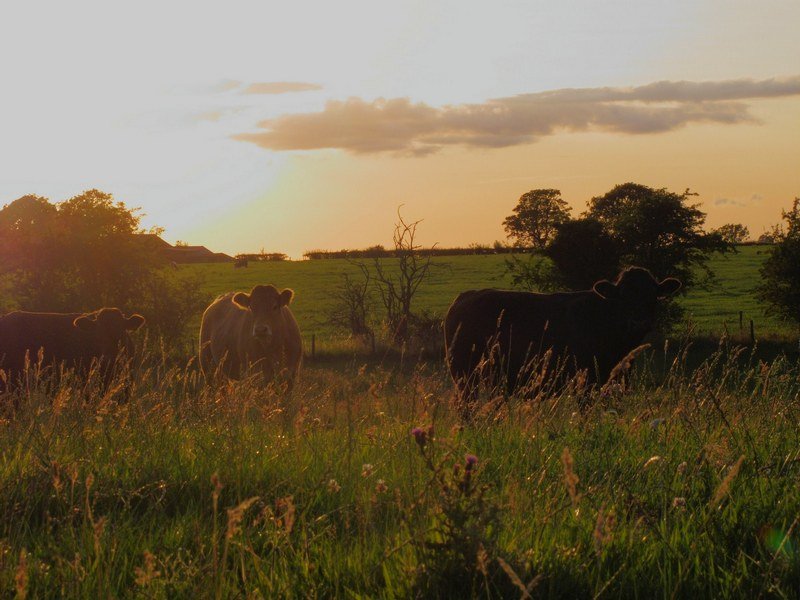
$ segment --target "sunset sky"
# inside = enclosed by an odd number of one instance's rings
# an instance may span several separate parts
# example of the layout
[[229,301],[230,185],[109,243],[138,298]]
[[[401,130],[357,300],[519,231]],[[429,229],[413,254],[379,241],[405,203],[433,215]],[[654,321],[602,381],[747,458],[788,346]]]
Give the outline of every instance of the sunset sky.
[[99,188],[145,213],[144,224],[163,226],[167,241],[183,240],[219,251],[283,251],[295,257],[312,248],[336,249],[389,243],[398,205],[409,220],[423,219],[419,232],[422,244],[461,245],[505,239],[501,223],[524,191],[557,187],[578,214],[589,198],[627,180],[680,192],[688,187],[699,193],[710,226],[743,221],[756,236],[776,222],[800,190],[800,4],[797,0],[494,1],[321,1],[227,2],[210,7],[194,2],[90,2],[5,4],[0,11],[0,206],[31,192],[58,202],[89,188]]

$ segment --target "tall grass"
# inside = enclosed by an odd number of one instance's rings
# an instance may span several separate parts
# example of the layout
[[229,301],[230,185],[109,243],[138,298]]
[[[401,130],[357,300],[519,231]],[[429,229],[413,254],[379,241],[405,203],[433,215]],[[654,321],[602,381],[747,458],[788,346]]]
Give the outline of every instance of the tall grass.
[[109,387],[95,374],[87,381],[64,372],[56,381],[45,372],[31,375],[25,388],[4,396],[0,434],[0,588],[3,595],[25,597],[353,597],[357,598],[456,597],[795,597],[800,589],[800,405],[800,364],[781,358],[768,362],[724,342],[699,368],[689,368],[686,352],[652,353],[581,409],[574,387],[532,402],[513,397],[481,412],[471,425],[460,425],[452,388],[441,363],[381,363],[309,364],[290,398],[247,381],[208,388],[192,364],[176,365],[155,351],[137,361],[136,369],[121,368]]

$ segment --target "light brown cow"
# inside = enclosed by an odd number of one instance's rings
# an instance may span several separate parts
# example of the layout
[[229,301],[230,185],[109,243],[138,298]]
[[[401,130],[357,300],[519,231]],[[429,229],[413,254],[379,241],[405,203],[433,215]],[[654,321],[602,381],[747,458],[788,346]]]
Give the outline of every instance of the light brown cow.
[[280,291],[271,285],[256,285],[249,294],[242,292],[230,292],[217,298],[203,313],[200,331],[200,363],[206,377],[211,378],[217,371],[232,379],[239,379],[247,375],[251,369],[262,373],[266,385],[278,378],[285,380],[290,390],[302,362],[302,342],[298,325],[288,306],[294,295],[291,289]]

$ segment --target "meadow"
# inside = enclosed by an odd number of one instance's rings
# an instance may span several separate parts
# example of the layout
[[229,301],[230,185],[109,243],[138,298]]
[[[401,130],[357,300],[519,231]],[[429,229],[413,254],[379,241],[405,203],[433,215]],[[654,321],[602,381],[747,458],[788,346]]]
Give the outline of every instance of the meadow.
[[[348,352],[308,360],[292,396],[245,381],[207,387],[190,356],[181,361],[152,347],[119,371],[116,382],[106,391],[96,375],[87,382],[32,369],[26,387],[3,398],[0,443],[0,594],[11,597],[250,598],[601,598],[608,597],[677,598],[798,597],[800,590],[800,366],[795,353],[765,359],[758,348],[737,346],[729,337],[705,346],[702,358],[693,350],[699,342],[678,338],[638,357],[632,370],[592,393],[588,408],[579,408],[580,381],[529,400],[483,391],[484,408],[470,424],[462,424],[454,407],[452,386],[442,361]],[[304,330],[334,340],[320,315],[347,261],[252,264],[247,270],[219,264],[188,267],[205,273],[208,296],[266,281],[296,290],[295,312]],[[690,295],[685,301],[709,336],[743,312],[769,334],[791,339],[791,330],[769,324],[748,292],[762,256],[748,248],[717,266],[721,290]],[[457,257],[443,260],[419,298],[421,308],[442,312],[460,289],[502,285],[502,257]]]
[[[693,289],[680,300],[687,310],[695,336],[719,337],[727,330],[730,335],[749,337],[749,320],[753,320],[757,337],[797,337],[797,328],[764,314],[763,307],[754,295],[753,288],[759,280],[759,269],[769,250],[759,246],[739,246],[737,253],[723,256],[715,255],[709,265],[716,277],[714,282],[702,289]],[[308,342],[312,333],[322,340],[341,336],[328,322],[328,314],[333,301],[330,293],[341,285],[342,275],[360,276],[357,267],[343,259],[324,260],[250,263],[248,268],[235,269],[228,263],[216,264],[187,265],[180,268],[199,274],[204,279],[203,290],[210,300],[222,293],[233,290],[247,290],[259,283],[272,283],[280,288],[291,287],[296,294],[292,309]],[[511,288],[505,264],[507,257],[503,255],[459,256],[434,258],[430,277],[420,288],[414,304],[415,310],[443,316],[452,301],[461,291],[488,287]],[[739,330],[739,311],[743,313],[743,331]],[[199,327],[199,316],[193,326]]]

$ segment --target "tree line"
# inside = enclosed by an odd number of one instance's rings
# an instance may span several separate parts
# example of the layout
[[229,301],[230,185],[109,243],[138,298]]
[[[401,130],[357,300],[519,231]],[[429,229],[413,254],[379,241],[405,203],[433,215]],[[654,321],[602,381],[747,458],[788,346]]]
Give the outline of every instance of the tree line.
[[[713,254],[734,252],[736,245],[747,242],[750,236],[748,228],[741,224],[727,224],[710,231],[704,229],[706,214],[694,199],[696,195],[688,189],[678,193],[634,183],[625,183],[589,200],[583,213],[577,217],[571,216],[571,207],[556,189],[536,189],[523,194],[503,224],[508,236],[519,244],[532,245],[536,249],[525,258],[515,256],[506,262],[515,287],[539,291],[588,289],[597,279],[612,278],[625,266],[635,265],[647,268],[658,278],[675,277],[683,282],[683,295],[694,287],[709,285],[715,276],[707,264]],[[761,271],[762,281],[753,289],[765,304],[766,311],[800,323],[800,252],[797,248],[800,229],[797,198],[792,209],[781,214],[785,224],[777,225],[759,238],[758,242],[775,244]],[[663,304],[662,327],[668,327],[683,316],[683,312],[673,299]]]
[[[465,247],[443,247],[419,248],[418,253],[422,256],[462,256],[507,254],[530,251],[535,248],[516,245],[505,244],[499,240],[491,245],[475,243]],[[310,260],[339,259],[353,259],[398,258],[402,253],[396,248],[387,248],[381,244],[362,249],[344,249],[336,251],[324,250],[311,250],[304,252],[303,257]]]

